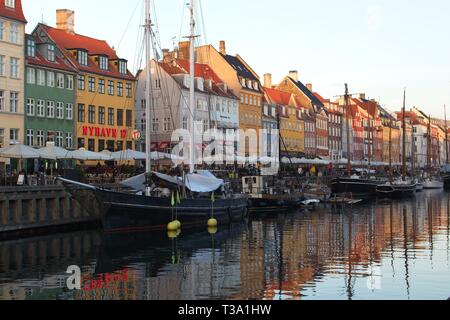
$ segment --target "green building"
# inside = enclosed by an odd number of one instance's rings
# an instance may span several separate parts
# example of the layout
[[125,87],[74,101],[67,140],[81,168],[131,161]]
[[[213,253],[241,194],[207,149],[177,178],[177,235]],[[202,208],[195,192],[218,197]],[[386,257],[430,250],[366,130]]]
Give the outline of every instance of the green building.
[[57,146],[69,149],[74,149],[75,133],[74,109],[76,98],[75,82],[77,71],[51,41],[35,33],[31,35],[26,35],[25,50],[26,61],[25,72],[25,144],[34,147],[44,147],[49,142],[53,142]]

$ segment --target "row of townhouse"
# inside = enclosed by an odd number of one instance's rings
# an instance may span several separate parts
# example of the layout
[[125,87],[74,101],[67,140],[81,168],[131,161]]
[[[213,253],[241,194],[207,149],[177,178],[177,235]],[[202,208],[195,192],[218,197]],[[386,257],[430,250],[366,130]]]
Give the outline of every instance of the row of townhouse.
[[[30,35],[25,33],[26,21],[20,0],[0,0],[0,147],[17,144],[25,144],[35,147],[45,146],[47,142],[53,142],[58,146],[70,149],[85,148],[94,151],[110,150],[115,151],[134,147],[133,139],[134,133],[135,78],[127,68],[127,60],[118,57],[116,52],[104,41],[75,33],[74,10],[56,10],[57,26],[53,27],[39,23]],[[9,164],[9,159],[0,159],[2,165]]]

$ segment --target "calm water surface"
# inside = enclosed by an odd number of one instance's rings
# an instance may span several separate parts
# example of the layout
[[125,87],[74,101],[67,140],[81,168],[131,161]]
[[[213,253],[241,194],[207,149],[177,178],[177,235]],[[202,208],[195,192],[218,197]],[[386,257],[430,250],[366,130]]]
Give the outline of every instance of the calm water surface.
[[[258,217],[247,223],[220,228],[217,234],[211,236],[206,230],[191,234],[183,233],[175,240],[170,240],[165,233],[104,234],[100,231],[88,231],[15,241],[0,242],[0,299],[74,299],[78,300],[135,299],[325,299],[435,299],[444,300],[450,297],[450,194],[438,191],[419,194],[415,199],[389,202],[378,201],[338,213],[323,207],[314,212],[283,214]],[[69,265],[79,265],[82,270],[82,290],[73,292],[65,289],[66,270]]]

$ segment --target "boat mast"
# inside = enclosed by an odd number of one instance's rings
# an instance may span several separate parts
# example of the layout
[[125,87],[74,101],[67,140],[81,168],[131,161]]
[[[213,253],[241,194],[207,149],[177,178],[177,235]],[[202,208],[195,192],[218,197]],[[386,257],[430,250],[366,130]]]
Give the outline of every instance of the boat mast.
[[447,118],[446,109],[446,105],[444,105],[444,109],[445,127],[445,133],[446,151],[446,165],[450,164],[449,163],[449,153],[448,136],[448,129]]
[[403,181],[406,181],[407,168],[406,163],[406,121],[405,117],[406,113],[406,89],[404,89],[403,105],[402,112],[402,126],[403,130],[402,135],[403,135],[402,152],[402,177]]
[[345,84],[345,96],[346,118],[346,130],[347,150],[347,173],[348,177],[351,177],[351,157],[350,152],[351,154],[350,141],[350,127],[349,114],[350,112],[349,107],[350,109],[349,101],[349,97],[348,84]]
[[428,119],[428,132],[427,151],[427,162],[428,178],[432,179],[431,178],[431,160],[432,154],[431,156],[432,151],[432,147],[431,145],[432,141],[431,132],[431,116],[429,116]]
[[195,169],[195,151],[196,147],[195,142],[195,113],[196,109],[195,102],[195,52],[194,44],[195,34],[194,5],[195,0],[191,0],[189,5],[190,15],[190,34],[189,38],[190,42],[190,68],[189,81],[190,97],[189,101],[190,109],[190,125],[191,123],[190,132],[191,137],[190,160],[190,173],[193,173]]
[[415,175],[416,155],[415,147],[416,147],[415,141],[414,126],[412,122],[411,123],[412,130],[411,141],[411,173],[412,179],[415,179]]
[[149,176],[151,173],[152,164],[151,163],[151,136],[152,128],[151,115],[152,93],[151,68],[151,42],[152,32],[151,11],[150,0],[145,0],[145,43],[146,65],[146,130],[146,174]]
[[389,178],[391,184],[393,182],[393,178],[392,161],[392,119],[390,120],[389,129]]

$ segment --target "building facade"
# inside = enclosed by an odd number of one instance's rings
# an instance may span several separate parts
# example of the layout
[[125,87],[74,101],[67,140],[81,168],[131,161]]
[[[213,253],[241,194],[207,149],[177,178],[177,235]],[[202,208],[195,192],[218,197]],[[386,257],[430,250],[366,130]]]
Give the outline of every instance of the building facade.
[[[25,27],[27,22],[23,13],[21,0],[4,0],[0,2],[0,147],[23,143],[24,139],[24,84],[25,66],[24,49]],[[5,159],[0,159],[0,169],[4,169],[5,164],[9,164],[11,160]]]
[[25,144],[29,146],[43,147],[48,142],[54,142],[56,146],[70,149],[74,149],[75,130],[74,113],[76,88],[75,83],[77,71],[63,55],[57,50],[55,45],[47,38],[41,38],[36,34],[26,36],[26,66],[25,105]]
[[128,71],[127,60],[118,57],[115,51],[104,41],[77,34],[74,29],[74,12],[69,10],[57,10],[57,29],[43,24],[37,26],[36,33],[44,36],[56,45],[58,51],[78,70],[75,115],[76,137],[77,135],[76,147],[99,152],[104,150],[117,151],[134,148],[133,140],[134,126],[135,77]]

